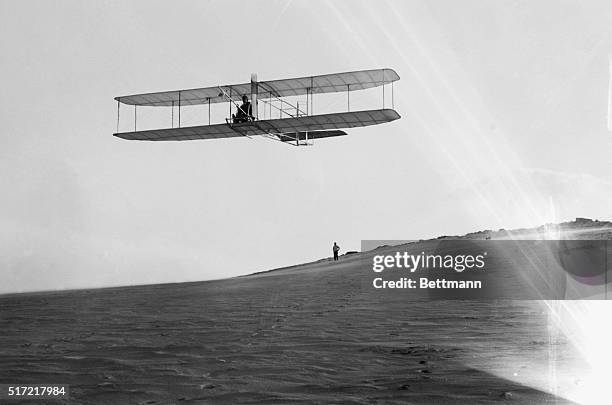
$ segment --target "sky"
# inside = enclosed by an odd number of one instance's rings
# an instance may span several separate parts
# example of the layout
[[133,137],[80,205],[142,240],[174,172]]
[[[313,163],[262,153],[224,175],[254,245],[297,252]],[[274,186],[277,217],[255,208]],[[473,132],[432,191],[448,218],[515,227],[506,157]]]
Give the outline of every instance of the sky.
[[[188,1],[174,2],[136,1],[0,1],[0,45],[2,72],[0,158],[0,293],[202,280],[229,277],[329,257],[334,240],[344,250],[358,250],[362,239],[418,239],[490,229],[526,227],[587,217],[612,220],[612,134],[606,129],[612,5],[606,1],[354,1]],[[403,118],[381,126],[351,129],[348,136],[317,141],[314,147],[296,148],[265,140],[238,139],[180,142],[131,142],[113,137],[117,123],[117,95],[247,82],[254,71],[263,80],[384,67],[393,68],[402,79],[394,86],[395,108]]]

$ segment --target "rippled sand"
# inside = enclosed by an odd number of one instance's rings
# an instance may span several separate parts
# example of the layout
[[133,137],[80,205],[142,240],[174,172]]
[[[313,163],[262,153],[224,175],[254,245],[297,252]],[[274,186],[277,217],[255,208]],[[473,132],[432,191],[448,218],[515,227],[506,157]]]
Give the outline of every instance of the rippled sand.
[[511,401],[515,403],[567,403],[561,398],[551,395],[563,381],[555,376],[559,355],[551,356],[551,344],[563,353],[570,353],[561,336],[551,337],[546,313],[539,302],[482,302],[417,300],[396,295],[385,297],[364,286],[355,274],[359,256],[343,257],[340,262],[324,261],[251,276],[217,281],[49,293],[23,294],[0,297],[0,383],[70,383],[72,401],[79,403],[179,403],[404,403],[469,404]]

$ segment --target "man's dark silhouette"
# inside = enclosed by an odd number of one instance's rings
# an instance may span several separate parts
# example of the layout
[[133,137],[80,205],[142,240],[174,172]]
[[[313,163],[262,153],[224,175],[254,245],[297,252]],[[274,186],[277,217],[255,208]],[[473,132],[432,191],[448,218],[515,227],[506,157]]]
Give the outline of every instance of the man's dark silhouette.
[[338,260],[338,256],[340,248],[337,244],[338,243],[334,242],[333,249],[333,253],[334,261],[336,261]]
[[233,122],[235,123],[253,121],[254,119],[252,112],[252,106],[248,99],[247,95],[243,95],[242,98],[243,104],[239,108],[237,112],[233,117]]

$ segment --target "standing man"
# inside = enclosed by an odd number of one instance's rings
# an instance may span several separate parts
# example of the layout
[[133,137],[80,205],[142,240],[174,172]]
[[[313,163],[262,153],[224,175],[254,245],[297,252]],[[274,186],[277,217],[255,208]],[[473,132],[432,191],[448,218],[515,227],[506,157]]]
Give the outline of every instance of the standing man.
[[334,242],[333,249],[333,253],[334,261],[337,261],[338,259],[338,255],[340,248],[337,244],[338,243]]

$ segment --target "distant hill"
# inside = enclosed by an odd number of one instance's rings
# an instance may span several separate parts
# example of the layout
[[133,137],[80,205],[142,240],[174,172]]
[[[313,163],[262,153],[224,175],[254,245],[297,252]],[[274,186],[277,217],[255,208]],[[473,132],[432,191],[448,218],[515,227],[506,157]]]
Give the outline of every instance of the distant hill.
[[535,228],[522,228],[510,230],[500,229],[496,231],[486,230],[471,233],[458,237],[462,239],[503,239],[511,237],[514,238],[525,235],[525,236],[540,237],[544,239],[549,239],[554,238],[555,234],[563,235],[564,239],[570,237],[581,239],[612,239],[612,222],[595,220],[587,218],[577,218],[573,221],[570,221],[557,224],[548,223]]
[[[445,235],[430,239],[411,242],[409,243],[419,243],[427,241],[442,240],[465,239],[492,239],[496,240],[501,239],[555,239],[559,238],[570,239],[607,239],[612,240],[612,222],[594,219],[577,217],[574,221],[563,222],[556,224],[550,223],[539,226],[535,228],[521,228],[508,230],[504,229],[495,230],[484,230],[468,233],[464,235]],[[241,277],[245,277],[284,270],[288,270],[306,265],[313,265],[326,263],[332,258],[330,257],[317,260],[312,262],[252,273]],[[358,256],[364,252],[350,251],[341,256]],[[392,247],[386,244],[377,247],[371,250],[379,250]]]

